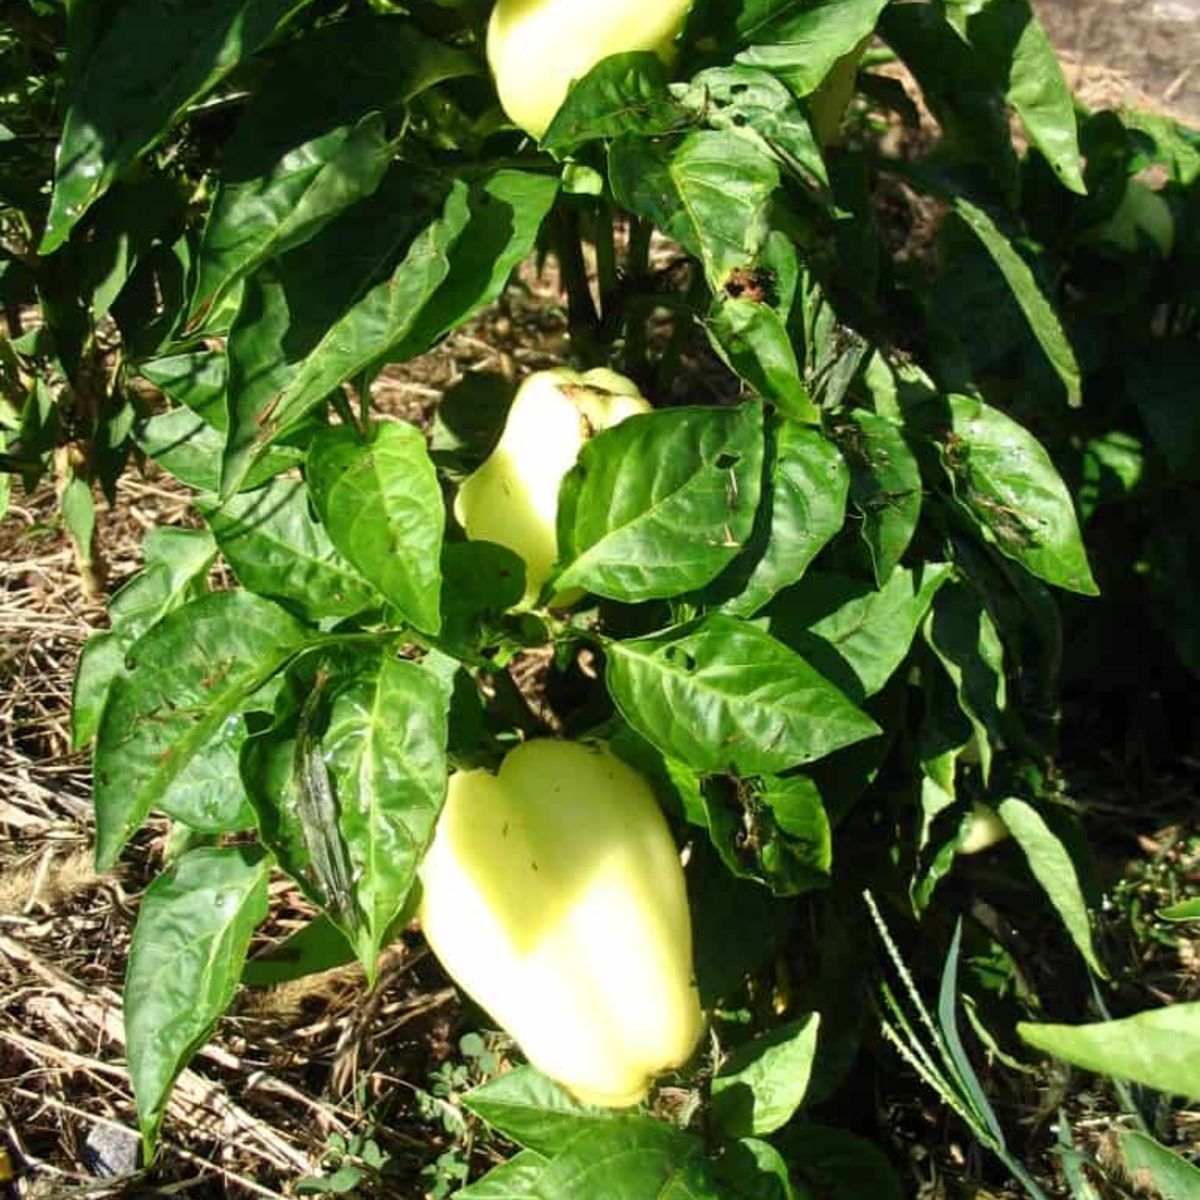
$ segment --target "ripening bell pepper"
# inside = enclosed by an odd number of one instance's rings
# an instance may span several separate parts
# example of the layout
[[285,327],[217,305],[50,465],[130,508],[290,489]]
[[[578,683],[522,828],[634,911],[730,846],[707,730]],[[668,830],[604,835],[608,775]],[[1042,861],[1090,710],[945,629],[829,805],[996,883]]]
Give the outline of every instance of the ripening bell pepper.
[[585,1102],[621,1108],[639,1102],[657,1074],[682,1065],[692,1054],[701,1033],[701,1013],[693,974],[691,928],[683,873],[673,839],[647,781],[602,745],[545,739],[526,742],[506,755],[496,775],[483,769],[453,774],[433,842],[420,868],[422,896],[419,912],[424,935],[449,975],[517,1041],[530,1062]]
[[[489,458],[464,482],[457,495],[453,512],[471,540],[488,540],[508,547],[524,560],[526,577],[525,605],[534,604],[557,558],[556,524],[559,488],[586,441],[595,433],[617,424],[630,415],[651,410],[633,382],[611,370],[600,368],[582,374],[563,368],[534,373],[525,380],[512,403],[501,438]],[[555,596],[552,603],[565,607],[579,598],[580,593]]]
[[651,51],[669,64],[674,56],[674,43],[693,0],[498,0],[491,14],[487,39],[487,55],[504,111],[516,126],[540,139],[575,81],[581,78],[601,60],[613,54],[635,51]]

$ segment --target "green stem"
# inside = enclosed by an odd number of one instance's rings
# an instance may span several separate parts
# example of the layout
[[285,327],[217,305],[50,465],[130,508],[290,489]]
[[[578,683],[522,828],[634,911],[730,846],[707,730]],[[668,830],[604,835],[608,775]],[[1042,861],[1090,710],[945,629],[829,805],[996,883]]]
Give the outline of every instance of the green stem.
[[680,359],[692,332],[694,318],[699,308],[705,289],[703,274],[695,264],[690,269],[691,275],[684,303],[676,313],[670,338],[656,369],[655,384],[656,391],[662,391],[669,387],[670,381],[677,370]]
[[598,347],[599,320],[588,283],[586,268],[583,255],[577,214],[565,206],[559,209],[553,228],[554,244],[568,300],[568,328],[576,354],[587,366],[597,365],[601,360]]
[[619,293],[620,287],[615,258],[613,211],[610,201],[603,197],[599,200],[596,222],[595,242],[600,299],[601,335],[605,343],[611,344],[619,330],[620,314]]
[[333,392],[330,399],[335,410],[345,424],[361,433],[363,429],[352,409],[344,391],[340,387]]

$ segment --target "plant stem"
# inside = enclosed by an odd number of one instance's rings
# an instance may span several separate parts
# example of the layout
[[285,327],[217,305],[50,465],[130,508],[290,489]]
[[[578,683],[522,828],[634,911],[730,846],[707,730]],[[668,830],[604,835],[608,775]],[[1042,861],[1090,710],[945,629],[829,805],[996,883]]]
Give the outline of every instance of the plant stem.
[[560,206],[553,225],[554,248],[559,262],[563,285],[568,298],[568,329],[577,355],[588,366],[597,365],[601,360],[598,344],[599,320],[588,281],[586,267],[583,255],[577,213],[565,206]]

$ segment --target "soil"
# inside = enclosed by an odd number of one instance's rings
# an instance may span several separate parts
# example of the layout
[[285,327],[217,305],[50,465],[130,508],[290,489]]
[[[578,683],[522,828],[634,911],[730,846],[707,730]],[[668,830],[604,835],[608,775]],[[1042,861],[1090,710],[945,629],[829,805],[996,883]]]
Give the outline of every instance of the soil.
[[1185,121],[1200,122],[1200,0],[1033,0],[1033,5],[1063,58],[1069,82],[1085,102],[1094,105],[1117,103],[1143,104],[1172,114]]

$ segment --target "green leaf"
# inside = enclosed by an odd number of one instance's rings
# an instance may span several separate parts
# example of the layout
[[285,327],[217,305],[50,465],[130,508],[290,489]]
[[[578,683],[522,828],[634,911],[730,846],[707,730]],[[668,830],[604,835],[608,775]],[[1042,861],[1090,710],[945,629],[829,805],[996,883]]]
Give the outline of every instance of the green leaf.
[[121,5],[84,64],[71,64],[78,73],[57,152],[55,186],[39,253],[49,255],[65,241],[83,214],[142,153],[162,137],[193,99],[202,95],[271,37],[307,0],[208,0],[176,7],[166,20],[158,0],[132,0]]
[[1200,897],[1180,902],[1167,908],[1158,911],[1159,918],[1171,921],[1177,921],[1200,920]]
[[440,597],[441,574],[440,561],[446,513],[440,486],[421,431],[406,423],[385,421],[375,424],[366,440],[348,426],[331,427],[318,434],[309,449],[308,482],[314,504],[334,545],[407,621],[426,633],[437,634],[441,626]]
[[803,96],[815,91],[838,62],[872,32],[888,0],[813,0],[803,5],[787,3],[751,3],[742,5],[737,17],[737,34],[751,44],[737,55],[737,62],[761,68],[782,79],[796,95]]
[[615,197],[624,208],[650,221],[702,262],[710,285],[714,291],[722,288],[731,272],[751,265],[769,234],[769,205],[780,179],[775,159],[752,142],[732,131],[700,131],[689,134],[668,154],[661,144],[627,136],[615,140],[609,148],[609,176]]
[[175,820],[198,832],[216,834],[254,829],[255,817],[240,776],[239,755],[247,735],[246,721],[241,713],[229,717],[218,731],[187,763],[155,803],[157,807]]
[[558,514],[558,543],[562,570],[554,580],[554,589],[583,588],[609,598],[633,602],[674,595],[704,586],[738,555],[752,530],[760,492],[763,454],[762,407],[756,403],[730,408],[680,408],[635,415],[589,440],[562,485]]
[[281,608],[247,592],[209,593],[169,613],[137,641],[128,655],[128,671],[117,677],[103,712],[94,757],[97,870],[110,869],[126,841],[192,760],[242,708],[247,699],[314,635]]
[[752,1138],[745,1138],[723,1148],[724,1152],[713,1166],[723,1200],[811,1200],[807,1192],[798,1192],[792,1185],[788,1166],[782,1154],[768,1142]]
[[776,598],[767,611],[770,633],[801,655],[857,703],[881,691],[908,654],[914,636],[939,591],[950,577],[951,567],[943,563],[927,563],[915,569],[897,568],[878,591],[862,581],[830,573],[814,573]]
[[813,1124],[791,1125],[777,1140],[797,1178],[811,1183],[817,1195],[824,1197],[867,1198],[871,1200],[905,1200],[906,1190],[883,1150],[875,1143],[839,1128]]
[[142,545],[144,568],[117,591],[109,601],[108,610],[112,629],[131,641],[135,640],[168,613],[204,593],[208,574],[219,549],[208,531],[161,526],[148,531]]
[[1017,1032],[1026,1043],[1086,1070],[1119,1077],[1168,1093],[1200,1100],[1200,1003],[1179,1003],[1121,1019],[1082,1025],[1018,1023]]
[[124,994],[124,1011],[127,1062],[135,1094],[146,1162],[150,1161],[170,1091],[179,1073],[208,1038],[216,1022],[232,1000],[252,933],[267,916],[269,860],[259,848],[203,848],[187,854],[150,884],[142,899],[129,955]]
[[197,508],[206,519],[223,554],[241,584],[253,592],[278,601],[308,621],[351,616],[378,605],[379,598],[367,582],[336,549],[324,527],[312,518],[304,482],[292,479],[277,479],[263,489],[237,494],[220,506],[211,500],[197,502]]
[[73,683],[71,710],[71,748],[78,751],[88,745],[96,736],[113,679],[124,669],[125,645],[122,639],[112,631],[101,631],[91,635],[80,652]]
[[1063,383],[1069,406],[1078,407],[1082,402],[1080,368],[1073,349],[1053,306],[1041,290],[1032,270],[992,219],[984,210],[960,195],[952,200],[954,209],[983,245],[1003,275],[1048,361]]
[[374,371],[387,362],[414,358],[500,293],[514,268],[527,256],[557,192],[558,182],[550,176],[501,169],[470,191],[460,180],[454,182],[441,216],[420,234],[390,278],[377,285],[326,330],[293,378],[286,380],[266,425],[264,442],[286,431],[343,382]]
[[1070,494],[1044,447],[1022,426],[1001,411],[970,397],[952,394],[947,400],[950,427],[940,440],[943,463],[953,483],[955,496],[998,550],[1047,583],[1086,595],[1099,594],[1087,558]]
[[597,1125],[617,1120],[620,1111],[581,1104],[557,1084],[530,1066],[523,1066],[504,1073],[466,1093],[461,1099],[465,1107],[511,1140],[543,1156],[552,1157],[562,1152],[579,1135]]
[[85,480],[73,474],[60,494],[60,506],[64,524],[74,544],[79,561],[90,565],[92,561],[92,546],[95,527],[95,504],[91,488]]
[[455,1200],[533,1200],[537,1195],[537,1181],[546,1165],[546,1159],[530,1150],[522,1150],[506,1162],[495,1167],[479,1180],[455,1193]]
[[85,745],[97,735],[102,710],[113,680],[124,668],[124,653],[139,637],[171,611],[204,593],[208,572],[217,555],[217,545],[206,531],[159,527],[149,531],[143,544],[144,570],[123,586],[109,601],[110,631],[94,635],[85,645],[77,669],[72,706],[72,742],[77,749]]
[[1065,187],[1078,194],[1085,194],[1074,100],[1053,46],[1028,0],[988,0],[976,5],[965,22],[965,34],[975,52],[975,58],[1018,114],[1031,141],[1041,152]]
[[354,950],[341,930],[325,916],[316,916],[280,944],[247,962],[241,973],[241,984],[252,987],[268,987],[332,969],[354,961]]
[[771,305],[743,296],[731,297],[725,292],[719,297],[705,326],[717,350],[734,371],[760,395],[772,402],[783,415],[808,424],[816,424],[820,416],[803,382],[792,342],[784,318]]
[[702,781],[682,763],[668,763],[668,774],[683,804],[688,821],[707,828],[713,845],[731,875],[767,885],[776,895],[787,896],[829,885],[832,862],[832,833],[818,788],[807,776],[773,777],[751,783],[718,776]]
[[1091,969],[1102,978],[1107,978],[1107,974],[1096,953],[1092,939],[1091,923],[1077,868],[1064,842],[1053,831],[1044,816],[1032,805],[1021,799],[1009,798],[1000,802],[998,809],[1001,819],[1025,854],[1033,873],[1062,919],[1077,948]]
[[919,465],[900,428],[884,417],[857,409],[833,431],[850,470],[850,500],[862,516],[861,534],[870,552],[877,584],[882,588],[900,561],[915,532],[921,512],[922,496]]
[[725,1137],[736,1138],[773,1133],[789,1121],[803,1102],[815,1059],[820,1019],[818,1013],[809,1015],[781,1026],[734,1052],[712,1081],[712,1117]]
[[381,112],[397,112],[422,92],[444,80],[479,72],[473,57],[423,35],[412,21],[396,16],[360,16],[318,28],[279,52],[243,113],[222,157],[222,184],[205,225],[192,308],[194,315],[207,310],[242,276],[309,239],[340,212],[375,189],[394,153]]
[[939,591],[925,626],[926,639],[953,682],[961,709],[970,721],[979,751],[982,776],[985,784],[989,781],[993,744],[1004,739],[1004,712],[1007,702],[1003,644],[986,606],[975,591],[966,584],[955,582]]
[[1120,1130],[1116,1134],[1126,1175],[1137,1182],[1139,1190],[1144,1190],[1148,1182],[1163,1200],[1192,1200],[1200,1194],[1200,1168],[1146,1134],[1136,1130]]
[[808,119],[787,87],[770,73],[744,66],[710,68],[695,75],[689,83],[675,86],[676,97],[683,106],[714,128],[730,130],[751,139],[772,155],[792,174],[807,183],[829,185],[824,160]]
[[[138,372],[162,390],[172,401],[181,406],[141,421],[135,433],[140,448],[182,482],[201,491],[216,492],[220,484],[220,465],[230,418],[226,409],[227,367],[225,353],[207,350],[167,356],[139,364]],[[244,488],[254,488],[303,461],[303,451],[291,446],[275,446],[244,479]]]
[[640,1116],[624,1116],[598,1125],[577,1137],[548,1164],[538,1179],[534,1197],[538,1200],[645,1200],[718,1200],[703,1144],[698,1139],[657,1120]]
[[850,474],[838,449],[818,431],[775,416],[767,425],[767,475],[771,501],[760,503],[751,535],[745,549],[706,590],[705,599],[719,603],[722,610],[736,616],[751,617],[778,593],[801,578],[819,552],[843,527]]
[[[466,185],[455,185],[446,204],[446,216],[429,222],[432,212],[442,205],[443,188],[408,165],[393,167],[373,196],[353,206],[302,246],[259,270],[246,282],[241,305],[227,343],[229,413],[228,436],[222,468],[222,495],[239,491],[248,470],[274,440],[297,425],[320,402],[363,364],[353,346],[345,345],[351,334],[369,340],[371,333],[354,314],[373,296],[379,298],[394,289],[395,311],[373,312],[372,329],[383,339],[395,328],[406,328],[429,293],[441,282],[447,269],[441,241],[455,238],[467,220]],[[318,369],[335,366],[348,368],[322,379],[318,393],[306,392]],[[372,292],[381,274],[392,277]]]
[[419,862],[432,837],[446,788],[447,692],[441,681],[417,663],[398,659],[391,644],[370,646],[349,642],[333,650],[303,657],[289,671],[278,699],[272,727],[248,739],[242,758],[243,776],[258,816],[261,837],[282,865],[332,917],[352,943],[370,981],[374,980],[377,956],[392,923],[408,899]]
[[876,724],[796,654],[758,627],[715,612],[696,622],[647,638],[606,643],[608,689],[626,721],[661,751],[703,773],[733,770],[742,776],[781,772],[878,733]]
[[887,44],[900,56],[919,84],[923,98],[942,129],[945,151],[953,162],[979,166],[997,180],[1006,199],[1016,208],[1020,185],[1020,165],[1015,151],[1003,87],[986,68],[984,62],[947,18],[952,6],[941,4],[890,4],[881,16],[880,31]]
[[572,85],[564,101],[540,140],[541,147],[560,159],[565,159],[590,142],[631,134],[646,138],[668,133],[685,123],[685,115],[671,98],[667,85],[668,75],[662,59],[652,51],[637,51],[611,55],[603,59]]

